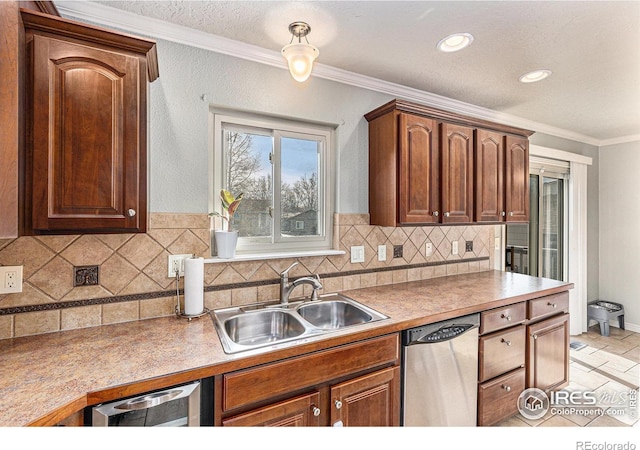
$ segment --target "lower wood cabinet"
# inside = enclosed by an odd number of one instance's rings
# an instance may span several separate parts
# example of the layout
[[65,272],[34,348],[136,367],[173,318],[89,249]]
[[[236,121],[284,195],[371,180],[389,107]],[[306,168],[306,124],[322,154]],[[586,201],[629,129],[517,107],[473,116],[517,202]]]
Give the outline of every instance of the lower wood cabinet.
[[561,314],[527,326],[527,387],[533,387],[548,391],[563,387],[569,383],[569,320],[569,314]]
[[567,291],[481,312],[479,346],[478,426],[487,426],[495,424],[519,412],[517,402],[520,394],[527,388],[538,388],[547,392],[562,388],[569,383],[569,295]]
[[222,426],[320,426],[320,395],[317,391],[253,410],[237,416],[233,416],[222,421]]
[[391,367],[337,385],[330,388],[330,399],[331,415],[330,424],[334,426],[399,426],[399,389],[400,367]]
[[489,426],[497,423],[504,419],[518,413],[517,400],[519,396],[525,388],[525,369],[521,368],[479,385],[478,396],[479,405],[482,405],[478,412],[478,426]]
[[400,393],[399,334],[392,334],[308,354],[217,376],[214,400],[214,421],[216,425],[233,426],[400,426]]

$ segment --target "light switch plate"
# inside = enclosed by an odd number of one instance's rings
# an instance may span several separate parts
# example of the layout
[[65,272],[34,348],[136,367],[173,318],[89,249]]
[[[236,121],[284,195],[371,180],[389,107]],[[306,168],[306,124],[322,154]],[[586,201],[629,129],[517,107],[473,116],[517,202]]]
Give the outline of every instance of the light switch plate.
[[23,266],[0,266],[0,294],[17,293],[22,292],[23,270]]
[[351,263],[363,263],[364,261],[364,246],[353,246],[349,249],[351,249]]
[[386,261],[386,245],[379,245],[378,248],[378,261]]

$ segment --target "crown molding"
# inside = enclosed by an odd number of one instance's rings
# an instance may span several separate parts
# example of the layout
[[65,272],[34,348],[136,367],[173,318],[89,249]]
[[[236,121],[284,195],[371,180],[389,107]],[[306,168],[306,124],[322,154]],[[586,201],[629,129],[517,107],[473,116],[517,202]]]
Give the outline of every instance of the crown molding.
[[604,140],[601,141],[600,144],[601,147],[620,144],[632,142],[640,141],[640,134],[635,135],[625,136],[623,137]]
[[[287,66],[279,51],[271,50],[222,37],[153,18],[145,17],[92,2],[68,1],[55,1],[55,5],[62,16],[163,40],[174,42],[215,52],[287,70]],[[638,140],[638,136],[607,140],[605,141],[579,133],[492,110],[424,91],[347,71],[319,63],[315,63],[312,76],[389,95],[433,107],[486,120],[597,146]]]

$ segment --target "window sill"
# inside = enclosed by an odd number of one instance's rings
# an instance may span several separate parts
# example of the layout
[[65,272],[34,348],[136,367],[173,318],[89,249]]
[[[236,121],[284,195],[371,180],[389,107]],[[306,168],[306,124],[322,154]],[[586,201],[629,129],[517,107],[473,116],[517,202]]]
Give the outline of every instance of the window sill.
[[205,264],[214,263],[225,263],[242,261],[263,260],[306,257],[344,255],[346,252],[342,250],[315,250],[313,251],[296,251],[276,253],[246,254],[237,254],[233,259],[224,259],[217,257],[208,258],[204,260]]

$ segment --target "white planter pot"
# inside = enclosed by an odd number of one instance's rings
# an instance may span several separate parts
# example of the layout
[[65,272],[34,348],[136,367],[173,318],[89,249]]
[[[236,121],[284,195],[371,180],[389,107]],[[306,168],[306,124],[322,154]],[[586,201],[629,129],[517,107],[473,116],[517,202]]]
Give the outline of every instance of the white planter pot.
[[216,230],[214,232],[214,236],[216,247],[218,257],[224,259],[231,259],[235,257],[236,247],[238,236],[238,231],[228,231]]

